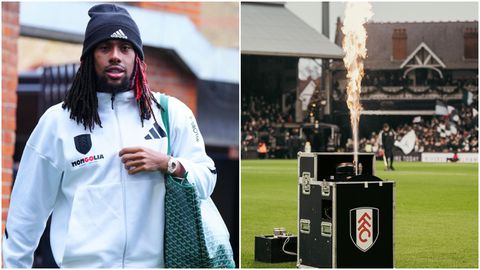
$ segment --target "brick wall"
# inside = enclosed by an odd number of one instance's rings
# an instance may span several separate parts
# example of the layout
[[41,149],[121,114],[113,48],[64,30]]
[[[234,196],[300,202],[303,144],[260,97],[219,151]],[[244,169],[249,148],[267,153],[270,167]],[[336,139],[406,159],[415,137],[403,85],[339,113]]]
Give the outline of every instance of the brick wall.
[[239,2],[202,2],[201,9],[199,30],[209,41],[214,46],[234,48],[239,48]]
[[16,120],[16,108],[17,98],[16,94],[17,80],[17,41],[19,34],[19,4],[14,2],[8,3],[3,2],[2,5],[2,233],[4,229],[7,214],[12,183],[12,171],[13,161],[12,157],[14,152]]
[[195,25],[199,26],[200,22],[201,4],[203,3],[197,2],[138,2],[131,4],[147,9],[157,10],[185,15],[189,17]]
[[198,29],[214,46],[235,48],[239,48],[239,3],[235,2],[132,2],[131,5],[135,5],[142,8],[178,14],[188,16]]
[[177,57],[174,52],[154,48],[144,47],[145,59],[147,66],[147,76],[151,89],[155,91],[159,91],[178,98],[182,101],[196,114],[197,110],[197,103],[196,78],[187,67],[183,64],[182,60]]

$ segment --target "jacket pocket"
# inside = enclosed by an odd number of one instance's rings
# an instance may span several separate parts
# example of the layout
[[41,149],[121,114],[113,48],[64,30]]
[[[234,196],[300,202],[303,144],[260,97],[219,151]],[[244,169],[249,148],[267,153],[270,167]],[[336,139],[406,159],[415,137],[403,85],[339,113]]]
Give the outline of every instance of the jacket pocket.
[[122,196],[122,187],[120,183],[89,186],[78,188],[74,197],[65,244],[65,249],[61,267],[79,267],[86,268],[109,267],[121,267],[125,240],[124,214]]

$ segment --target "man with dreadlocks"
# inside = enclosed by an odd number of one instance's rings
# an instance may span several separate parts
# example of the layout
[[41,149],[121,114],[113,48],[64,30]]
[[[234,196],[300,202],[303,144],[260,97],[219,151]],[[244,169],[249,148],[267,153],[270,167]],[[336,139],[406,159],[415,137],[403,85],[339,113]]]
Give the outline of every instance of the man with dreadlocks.
[[[181,102],[173,97],[169,97],[168,114],[170,127],[168,135],[160,114],[159,94],[151,92],[148,86],[141,39],[139,29],[126,9],[112,4],[100,4],[89,9],[90,20],[86,28],[80,67],[63,103],[49,108],[41,118],[26,144],[13,191],[3,243],[4,268],[32,268],[33,255],[50,213],[52,217],[50,238],[52,251],[56,262],[60,267],[80,267],[84,268],[163,267],[165,174],[185,178],[194,185],[200,198],[207,198],[212,193],[216,180],[215,164],[206,154],[203,140],[191,110]],[[169,134],[172,157],[167,155],[168,141]]]

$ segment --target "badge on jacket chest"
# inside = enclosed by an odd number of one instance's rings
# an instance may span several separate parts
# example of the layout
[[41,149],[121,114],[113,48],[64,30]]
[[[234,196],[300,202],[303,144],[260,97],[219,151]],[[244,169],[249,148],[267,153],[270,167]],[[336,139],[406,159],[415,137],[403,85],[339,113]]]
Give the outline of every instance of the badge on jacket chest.
[[92,146],[91,138],[90,134],[83,134],[81,135],[75,136],[74,139],[75,146],[77,151],[83,154],[87,154],[90,150]]

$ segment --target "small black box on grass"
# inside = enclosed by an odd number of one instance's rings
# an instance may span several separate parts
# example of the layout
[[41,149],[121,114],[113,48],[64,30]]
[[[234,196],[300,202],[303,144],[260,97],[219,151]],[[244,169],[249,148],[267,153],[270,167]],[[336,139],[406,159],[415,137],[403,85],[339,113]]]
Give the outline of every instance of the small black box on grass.
[[304,153],[300,152],[298,158],[299,166],[298,177],[299,181],[298,198],[298,242],[297,267],[338,268],[394,268],[394,227],[395,205],[395,183],[391,181],[383,181],[375,176],[375,166],[373,154],[360,154],[358,159],[360,175],[350,173],[348,164],[352,164],[353,158],[353,153]]
[[[255,248],[254,252],[256,261],[271,263],[278,263],[283,262],[296,261],[297,257],[286,253],[282,250],[283,246],[288,237],[276,237],[273,235],[261,235],[259,236],[255,236]],[[285,246],[285,250],[289,252],[296,253],[297,247],[297,236],[288,236],[289,240]]]

